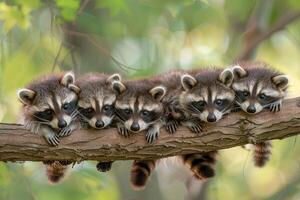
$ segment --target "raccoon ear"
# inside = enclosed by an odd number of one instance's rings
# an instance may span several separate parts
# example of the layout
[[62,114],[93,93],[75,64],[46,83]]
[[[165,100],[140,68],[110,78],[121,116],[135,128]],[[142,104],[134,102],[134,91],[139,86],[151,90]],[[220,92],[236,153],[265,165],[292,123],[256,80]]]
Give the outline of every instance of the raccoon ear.
[[181,77],[181,84],[184,89],[185,90],[187,91],[191,89],[197,84],[197,80],[192,76],[187,74],[183,75]]
[[79,94],[81,91],[81,89],[77,86],[73,84],[69,84],[68,87],[68,88],[77,94]]
[[121,82],[119,81],[113,81],[111,85],[113,90],[118,94],[119,94],[123,93],[126,89],[125,85]]
[[219,81],[224,84],[224,85],[229,86],[232,84],[234,76],[232,71],[230,69],[226,69],[224,70],[223,70],[219,76]]
[[66,72],[62,78],[61,80],[61,84],[67,87],[68,87],[69,84],[74,84],[75,80],[75,76],[73,72],[71,70],[70,72]]
[[158,86],[153,88],[148,92],[153,96],[154,99],[159,101],[165,96],[166,92],[166,88],[162,86]]
[[122,79],[120,75],[121,74],[114,74],[110,76],[109,76],[106,81],[108,83],[110,83],[114,81],[121,81]]
[[36,92],[32,90],[28,89],[24,89],[26,88],[22,89],[21,89],[17,91],[17,93],[19,100],[25,105],[29,105],[33,103],[31,102],[33,102],[36,95]]
[[276,87],[280,89],[286,89],[288,85],[288,83],[289,81],[287,76],[285,75],[278,75],[276,76],[271,79],[273,83],[273,85],[274,83]]
[[232,67],[231,68],[231,69],[233,73],[234,77],[241,78],[245,77],[247,74],[247,73],[241,66],[237,65],[236,65]]

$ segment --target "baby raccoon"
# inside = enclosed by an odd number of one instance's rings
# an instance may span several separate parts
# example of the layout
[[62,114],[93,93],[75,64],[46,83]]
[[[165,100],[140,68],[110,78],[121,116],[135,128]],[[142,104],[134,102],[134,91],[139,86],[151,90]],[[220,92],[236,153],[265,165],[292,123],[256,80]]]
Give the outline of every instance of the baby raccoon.
[[[181,83],[184,90],[180,95],[179,102],[186,115],[186,121],[185,123],[192,127],[196,124],[194,119],[199,119],[204,122],[213,123],[218,121],[226,114],[230,112],[234,101],[235,94],[230,87],[233,81],[233,73],[229,68],[222,71],[219,69],[210,69],[208,70],[196,70],[182,76],[181,79]],[[216,151],[211,151],[213,152],[189,154],[181,156],[184,163],[188,165],[196,178],[201,179],[212,177],[215,173],[213,168],[216,161]],[[188,120],[192,118],[192,122]]]
[[[151,143],[158,138],[163,121],[164,111],[162,100],[166,93],[166,88],[162,86],[159,86],[159,81],[152,79],[147,80],[142,80],[126,81],[124,84],[120,83],[114,85],[115,90],[119,93],[115,104],[116,112],[119,122],[117,123],[118,131],[122,136],[128,137],[130,133],[136,133],[146,130],[146,139],[148,143]],[[155,166],[156,160],[144,160],[140,161],[134,161],[132,166],[131,175],[131,181],[133,189],[143,189],[151,172]]]
[[[75,78],[73,72],[68,72],[62,75],[52,75],[46,76],[35,81],[30,84],[25,88],[18,91],[18,99],[23,103],[22,112],[22,122],[27,130],[29,130],[33,133],[42,135],[50,145],[56,146],[59,142],[59,137],[67,136],[78,127],[75,122],[74,123],[77,113],[77,97],[76,92],[78,91],[78,87],[74,85]],[[55,161],[53,162],[45,162],[48,166],[48,177],[51,182],[58,182],[63,176],[66,167],[58,167],[69,162],[65,161]],[[56,175],[60,173],[60,177]]]
[[[284,75],[274,70],[270,69],[268,65],[264,63],[260,62],[250,62],[248,63],[242,63],[241,66],[237,65],[231,68],[234,74],[234,81],[232,87],[236,94],[235,102],[242,110],[250,114],[256,114],[260,112],[264,109],[270,109],[271,112],[279,112],[282,106],[282,101],[287,93],[288,82],[288,78]],[[254,145],[254,161],[256,166],[260,167],[264,166],[269,159],[271,152],[271,141],[265,142],[259,142]]]
[[[81,125],[85,128],[103,129],[110,125],[113,121],[115,114],[114,104],[116,99],[116,94],[113,88],[113,85],[121,81],[120,75],[116,74],[112,75],[100,74],[89,74],[80,78],[75,84],[80,88],[78,103],[78,107],[80,117]],[[97,167],[98,171],[104,172],[110,170],[112,162],[98,162]]]
[[157,139],[162,125],[162,119],[164,112],[163,106],[161,102],[162,99],[166,93],[166,89],[162,86],[155,86],[155,82],[148,80],[137,80],[133,81],[128,81],[123,84],[120,82],[113,86],[115,90],[118,94],[115,105],[116,113],[119,122],[117,124],[118,131],[122,136],[128,137],[130,133],[137,133],[146,130],[146,140],[150,143]]

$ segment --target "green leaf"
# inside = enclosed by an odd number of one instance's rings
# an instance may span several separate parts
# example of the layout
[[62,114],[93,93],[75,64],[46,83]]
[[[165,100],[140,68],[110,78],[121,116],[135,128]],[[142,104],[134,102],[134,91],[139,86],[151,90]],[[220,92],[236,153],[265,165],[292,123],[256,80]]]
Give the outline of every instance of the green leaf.
[[78,0],[55,0],[57,7],[60,8],[61,12],[61,16],[67,21],[73,21],[76,17],[77,13],[77,9],[78,11],[80,5],[80,1]]

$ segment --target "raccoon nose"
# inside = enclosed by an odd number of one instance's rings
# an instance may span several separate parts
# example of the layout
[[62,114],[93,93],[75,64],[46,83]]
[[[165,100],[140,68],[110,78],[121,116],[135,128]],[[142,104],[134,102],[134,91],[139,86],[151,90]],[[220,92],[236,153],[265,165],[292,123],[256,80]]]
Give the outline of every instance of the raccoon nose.
[[138,123],[134,122],[131,126],[130,129],[133,131],[139,131],[140,129],[140,127]]
[[256,110],[255,106],[251,105],[247,108],[247,112],[250,113],[255,113],[256,111]]
[[58,127],[61,128],[65,128],[67,126],[67,122],[66,121],[62,119],[63,120],[59,120],[58,123]]
[[207,116],[207,121],[210,122],[216,122],[216,120],[217,120],[215,115],[211,113]]
[[95,124],[96,127],[99,128],[103,128],[104,126],[104,122],[101,120],[97,120]]

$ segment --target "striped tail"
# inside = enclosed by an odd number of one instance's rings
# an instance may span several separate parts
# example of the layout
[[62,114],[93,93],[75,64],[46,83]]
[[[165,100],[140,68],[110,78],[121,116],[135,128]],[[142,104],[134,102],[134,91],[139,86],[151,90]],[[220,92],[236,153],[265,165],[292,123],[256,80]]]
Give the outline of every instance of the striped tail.
[[259,167],[263,167],[268,161],[269,160],[271,155],[271,151],[272,145],[270,141],[265,141],[267,142],[262,142],[254,144],[254,148],[253,157],[255,165],[255,166]]
[[134,161],[132,165],[131,174],[131,180],[132,188],[135,190],[141,190],[145,188],[147,181],[151,173],[154,169],[155,168],[156,160],[144,160],[140,161]]
[[73,162],[67,161],[48,161],[43,163],[46,165],[46,174],[48,179],[50,183],[54,184],[58,183],[62,180],[65,175],[66,172],[68,168],[68,164],[69,165]]
[[210,178],[214,176],[215,174],[214,166],[216,162],[216,159],[217,151],[213,151],[211,152],[204,153],[190,154],[182,155],[182,157],[184,164],[188,165],[196,178],[201,179],[199,180]]

